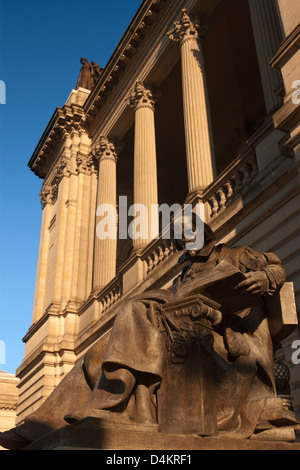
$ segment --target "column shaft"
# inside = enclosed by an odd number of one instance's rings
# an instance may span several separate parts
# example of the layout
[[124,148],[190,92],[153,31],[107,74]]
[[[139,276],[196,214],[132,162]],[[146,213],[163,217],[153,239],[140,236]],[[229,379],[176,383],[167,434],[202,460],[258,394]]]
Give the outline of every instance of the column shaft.
[[32,319],[32,323],[34,323],[40,319],[44,313],[45,305],[44,299],[45,299],[46,278],[49,248],[49,226],[51,221],[52,213],[52,205],[46,202],[43,210],[41,231],[37,270],[35,291],[34,298],[33,312]]
[[138,82],[130,98],[130,103],[135,109],[135,134],[134,157],[134,204],[140,204],[144,206],[147,211],[147,226],[141,237],[133,241],[134,248],[138,250],[150,243],[152,239],[151,233],[154,227],[158,228],[158,215],[153,213],[152,207],[158,203],[157,168],[156,145],[155,131],[154,108],[155,101],[157,97],[149,87],[145,87],[141,82]]
[[210,118],[209,103],[206,82],[204,63],[199,31],[200,27],[197,21],[192,22],[186,10],[183,10],[182,21],[175,21],[175,28],[168,33],[169,38],[181,45],[183,97],[186,144],[187,170],[188,174],[189,191],[193,192],[199,189],[203,189],[209,185],[213,180],[215,171],[215,165],[212,132]]
[[249,5],[258,60],[261,76],[267,111],[269,114],[280,106],[281,102],[281,98],[274,93],[279,89],[282,84],[282,80],[280,72],[272,68],[269,63],[276,53],[280,46],[282,39],[282,32],[280,23],[278,18],[278,14],[274,0],[249,0]]
[[182,52],[182,69],[183,91],[184,112],[186,139],[187,160],[189,183],[189,190],[192,191],[198,188],[204,188],[210,184],[213,180],[213,145],[212,141],[208,102],[205,81],[203,62],[203,56],[197,40],[193,39],[183,42],[181,50]]
[[[115,224],[115,230],[114,237],[109,236],[108,238],[104,239],[99,238],[99,231],[97,234],[97,226],[98,220],[96,220],[95,246],[94,257],[93,284],[93,290],[100,290],[114,278],[116,274],[117,237],[116,236],[117,229],[116,222],[116,165],[117,157],[114,145],[107,139],[102,136],[98,155],[99,161],[98,186],[97,207],[96,212],[104,205],[110,205],[115,210],[115,217],[113,220],[109,219],[109,223]],[[95,213],[99,215],[100,212]]]

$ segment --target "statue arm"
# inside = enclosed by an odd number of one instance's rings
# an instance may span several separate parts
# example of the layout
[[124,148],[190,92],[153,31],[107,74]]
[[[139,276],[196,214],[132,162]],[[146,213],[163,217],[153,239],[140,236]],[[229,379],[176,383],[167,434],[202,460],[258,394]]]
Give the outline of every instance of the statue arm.
[[264,255],[267,260],[267,266],[263,270],[266,274],[268,278],[269,282],[269,288],[267,294],[272,295],[281,288],[286,281],[286,274],[285,269],[280,260],[274,253],[265,253]]
[[255,270],[248,272],[245,276],[246,279],[237,286],[237,289],[244,289],[249,293],[263,295],[272,295],[280,289],[286,280],[286,275],[285,270],[279,258],[275,254],[271,253],[266,253],[262,255],[265,260],[264,267],[261,268],[261,270]]

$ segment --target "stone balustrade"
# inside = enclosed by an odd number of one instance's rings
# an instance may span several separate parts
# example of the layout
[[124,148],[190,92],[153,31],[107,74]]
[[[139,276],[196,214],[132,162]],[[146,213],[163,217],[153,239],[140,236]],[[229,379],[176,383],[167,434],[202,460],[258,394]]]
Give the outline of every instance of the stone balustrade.
[[123,294],[122,279],[122,277],[118,276],[116,276],[113,280],[100,294],[98,299],[99,301],[99,311],[100,315],[102,315],[112,306],[118,301],[120,300]]
[[257,159],[254,150],[251,150],[241,157],[238,157],[205,191],[203,196],[206,203],[207,201],[211,209],[210,218],[212,219],[218,215],[223,210],[240,197],[244,195],[249,189],[254,179],[258,173]]
[[144,252],[142,258],[144,262],[144,276],[145,278],[150,275],[153,270],[161,264],[164,260],[168,259],[171,254],[175,252],[174,246],[171,240],[159,238],[154,245],[154,247],[152,243]]

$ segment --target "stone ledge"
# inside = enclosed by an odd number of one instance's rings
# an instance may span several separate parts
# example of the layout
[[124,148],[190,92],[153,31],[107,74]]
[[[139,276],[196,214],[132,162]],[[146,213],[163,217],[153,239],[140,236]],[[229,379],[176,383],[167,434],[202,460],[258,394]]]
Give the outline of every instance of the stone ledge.
[[87,418],[75,425],[69,425],[62,428],[47,435],[24,448],[23,450],[117,450],[121,451],[126,450],[142,451],[147,450],[224,450],[300,450],[300,444],[295,444],[278,441],[266,441],[244,440],[221,437],[211,437],[205,438],[194,435],[182,435],[159,433],[155,426],[144,426],[110,423],[94,418]]

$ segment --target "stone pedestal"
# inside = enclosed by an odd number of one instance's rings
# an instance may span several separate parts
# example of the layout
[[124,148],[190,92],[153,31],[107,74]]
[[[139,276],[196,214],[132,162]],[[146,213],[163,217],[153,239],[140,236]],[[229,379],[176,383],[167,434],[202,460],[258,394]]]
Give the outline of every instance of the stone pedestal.
[[211,437],[203,438],[194,434],[190,435],[176,434],[158,433],[156,426],[135,425],[110,423],[94,418],[87,418],[75,425],[64,427],[27,446],[24,450],[113,450],[117,451],[130,450],[134,451],[153,450],[174,450],[187,451],[204,450],[300,450],[300,444],[295,444],[278,441],[243,440],[221,437]]

